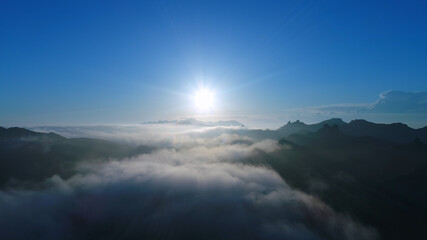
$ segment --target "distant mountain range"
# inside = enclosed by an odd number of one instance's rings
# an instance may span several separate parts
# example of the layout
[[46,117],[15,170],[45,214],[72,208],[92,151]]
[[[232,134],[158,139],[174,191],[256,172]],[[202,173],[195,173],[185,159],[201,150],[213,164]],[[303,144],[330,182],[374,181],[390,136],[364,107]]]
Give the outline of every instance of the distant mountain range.
[[299,132],[314,132],[326,125],[332,126],[337,125],[340,131],[345,134],[352,136],[370,136],[400,143],[406,143],[418,138],[427,144],[427,127],[416,129],[411,128],[405,124],[401,123],[383,124],[369,122],[361,119],[351,121],[347,123],[338,118],[334,118],[315,124],[308,125],[299,121],[293,122],[289,122],[277,131],[284,135],[288,135]]
[[395,123],[389,124],[375,123],[359,119],[350,121],[348,124],[339,118],[334,118],[313,124],[306,124],[298,120],[294,122],[289,122],[278,129],[274,130],[265,130],[257,129],[249,130],[241,129],[235,130],[235,132],[250,137],[257,139],[265,139],[267,138],[278,139],[298,133],[306,133],[315,132],[327,125],[332,126],[336,125],[341,132],[350,136],[357,136],[361,137],[366,136],[374,137],[399,143],[408,143],[418,138],[423,142],[427,144],[427,126],[419,129],[414,129],[402,123]]
[[234,120],[226,121],[218,121],[214,122],[210,121],[202,121],[192,118],[186,118],[188,119],[178,120],[167,120],[151,121],[140,123],[143,124],[171,124],[186,125],[207,126],[227,126],[232,127],[230,126],[237,127],[244,127],[244,125],[243,124],[239,122]]
[[12,127],[7,129],[0,127],[0,187],[10,180],[29,181],[39,181],[57,174],[63,177],[71,176],[74,172],[74,166],[81,161],[88,160],[102,161],[112,158],[118,158],[137,155],[144,153],[150,152],[153,148],[145,146],[138,146],[136,147],[124,144],[102,140],[89,138],[66,138],[54,133],[43,133],[31,131],[23,128]]
[[[293,133],[281,139],[279,143],[287,147],[275,156],[267,159],[267,163],[281,175],[290,185],[303,191],[317,196],[334,208],[348,213],[354,217],[376,227],[381,233],[384,239],[426,239],[427,235],[424,230],[427,219],[427,191],[425,187],[427,180],[427,145],[420,141],[426,129],[412,129],[403,124],[376,124],[361,120],[356,120],[349,123],[344,123],[337,119],[333,119],[334,125],[324,124],[318,131]],[[300,127],[304,126],[301,122],[288,124],[283,127],[289,131],[291,125]],[[320,125],[305,125],[304,130],[313,130]],[[370,126],[365,128],[359,126]]]

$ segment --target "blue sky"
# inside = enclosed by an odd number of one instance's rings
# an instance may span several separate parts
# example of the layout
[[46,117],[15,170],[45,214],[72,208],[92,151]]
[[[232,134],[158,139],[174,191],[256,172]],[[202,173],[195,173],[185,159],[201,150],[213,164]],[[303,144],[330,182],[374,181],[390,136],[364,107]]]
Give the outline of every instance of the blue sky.
[[[319,106],[367,106],[381,100],[379,94],[392,90],[416,94],[427,90],[427,1],[110,1],[3,1],[0,5],[0,126],[118,123],[135,123],[152,120],[171,119],[200,115],[193,106],[192,97],[200,85],[215,90],[216,109],[203,115],[215,118],[233,118],[249,124],[275,127],[288,120],[314,121],[339,114],[346,120],[359,116],[345,111],[322,113]],[[389,113],[375,112],[375,116],[362,113],[361,117],[384,122],[399,121],[413,122],[414,126],[427,125],[426,108],[421,107],[409,114],[398,109]],[[421,93],[421,104],[427,104]]]

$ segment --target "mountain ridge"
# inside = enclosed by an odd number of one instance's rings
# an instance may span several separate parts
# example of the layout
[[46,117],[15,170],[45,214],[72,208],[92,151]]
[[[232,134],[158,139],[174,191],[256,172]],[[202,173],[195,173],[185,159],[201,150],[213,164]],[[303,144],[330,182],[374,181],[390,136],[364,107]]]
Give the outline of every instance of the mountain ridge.
[[331,126],[336,125],[342,133],[352,136],[370,136],[392,141],[399,143],[407,143],[412,141],[417,138],[421,140],[423,143],[427,143],[427,126],[422,128],[414,129],[403,123],[392,123],[390,124],[370,122],[363,119],[357,119],[353,120],[348,123],[339,118],[334,118],[313,124],[306,124],[298,120],[294,122],[289,122],[275,131],[280,133],[285,137],[298,132],[315,132],[322,128],[324,124]]

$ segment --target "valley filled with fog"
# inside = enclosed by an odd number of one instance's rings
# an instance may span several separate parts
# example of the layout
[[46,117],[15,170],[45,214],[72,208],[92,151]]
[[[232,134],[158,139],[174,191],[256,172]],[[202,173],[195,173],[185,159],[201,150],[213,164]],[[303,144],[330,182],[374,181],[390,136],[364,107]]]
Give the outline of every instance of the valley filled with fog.
[[426,209],[422,204],[427,192],[420,190],[410,195],[407,189],[421,187],[413,183],[414,178],[421,182],[425,176],[427,147],[420,139],[425,132],[400,125],[381,125],[365,122],[376,129],[377,136],[383,129],[403,128],[419,137],[413,141],[399,142],[371,136],[357,136],[341,133],[360,126],[360,122],[345,123],[338,119],[332,119],[318,124],[309,125],[299,122],[289,123],[276,130],[257,130],[239,126],[211,126],[171,123],[159,124],[37,127],[30,130],[19,128],[0,129],[1,149],[0,238],[14,235],[18,238],[61,239],[125,238],[174,239],[281,239],[285,238],[298,239],[398,239],[404,236],[419,236]]

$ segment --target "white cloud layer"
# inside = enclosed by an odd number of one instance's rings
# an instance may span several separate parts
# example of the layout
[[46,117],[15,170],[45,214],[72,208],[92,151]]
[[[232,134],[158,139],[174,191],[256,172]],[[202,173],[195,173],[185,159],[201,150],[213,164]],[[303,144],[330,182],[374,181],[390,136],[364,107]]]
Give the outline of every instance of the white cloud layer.
[[256,151],[273,152],[280,148],[275,141],[269,140],[255,143],[229,144],[239,138],[235,136],[222,134],[216,137],[201,137],[188,144],[189,140],[183,137],[172,142],[171,148],[161,148],[154,152],[127,159],[118,159],[103,163],[95,163],[87,162],[78,168],[78,174],[66,180],[56,176],[45,181],[40,189],[0,191],[0,240],[13,236],[17,239],[177,239],[361,239],[377,239],[376,230],[364,226],[343,215],[336,212],[316,198],[290,188],[277,173],[268,168],[245,164],[242,160],[246,157],[254,155]]

